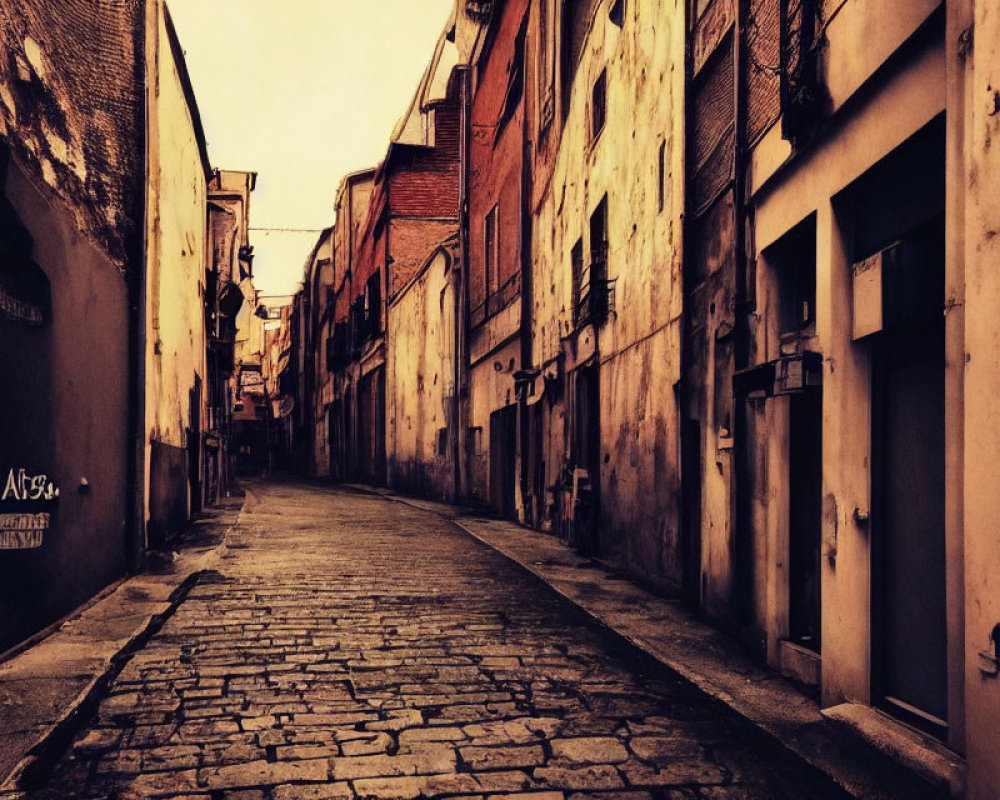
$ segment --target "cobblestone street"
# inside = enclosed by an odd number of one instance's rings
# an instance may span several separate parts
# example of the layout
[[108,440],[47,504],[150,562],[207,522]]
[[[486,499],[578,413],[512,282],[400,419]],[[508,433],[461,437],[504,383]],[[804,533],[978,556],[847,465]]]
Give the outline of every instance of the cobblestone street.
[[37,798],[156,797],[228,799],[480,797],[517,795],[545,800],[590,796],[613,798],[814,798],[840,795],[723,708],[593,625],[573,606],[515,565],[435,515],[369,495],[296,484],[255,484],[237,529],[229,535],[218,572],[203,575],[157,635],[130,660],[44,786],[28,794]]

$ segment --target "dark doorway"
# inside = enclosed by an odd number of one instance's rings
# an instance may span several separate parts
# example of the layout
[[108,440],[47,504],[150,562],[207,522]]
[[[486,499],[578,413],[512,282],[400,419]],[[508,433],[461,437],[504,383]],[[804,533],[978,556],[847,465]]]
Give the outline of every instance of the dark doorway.
[[686,419],[683,424],[681,432],[682,505],[681,510],[683,534],[684,580],[684,597],[689,606],[696,610],[700,608],[701,594],[701,508],[702,487],[701,426],[697,419]]
[[332,480],[339,481],[345,479],[343,407],[341,400],[335,400],[328,408],[328,443],[330,464],[329,465],[329,473]]
[[944,320],[942,315],[884,333],[875,346],[873,444],[875,580],[876,683],[883,701],[893,712],[942,736],[947,728],[947,686],[945,578],[945,551]]
[[583,554],[598,555],[600,550],[598,532],[600,505],[600,466],[601,462],[599,365],[595,364],[577,369],[575,373],[574,388],[572,459],[576,467],[587,471],[587,480],[580,487],[577,493],[573,516],[573,543]]
[[195,376],[195,384],[189,391],[189,423],[187,429],[188,476],[191,514],[199,513],[203,506],[202,482],[201,435],[201,406],[202,384],[200,376]]
[[947,735],[948,691],[945,519],[945,326],[944,314],[945,242],[945,126],[942,114],[862,177],[853,188],[855,261],[877,253],[881,271],[882,325],[871,337],[872,561],[872,702],[909,723],[945,739]]
[[490,503],[494,510],[505,518],[516,520],[515,484],[516,478],[517,418],[517,406],[512,404],[491,413],[490,420],[490,470],[489,477]]
[[821,642],[821,561],[822,431],[822,396],[820,390],[809,390],[789,397],[789,638],[795,643],[819,653]]

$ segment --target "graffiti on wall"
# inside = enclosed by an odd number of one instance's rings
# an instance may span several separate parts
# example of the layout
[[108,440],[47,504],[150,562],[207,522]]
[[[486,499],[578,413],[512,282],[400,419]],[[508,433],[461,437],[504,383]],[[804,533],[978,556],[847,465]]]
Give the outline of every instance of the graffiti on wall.
[[59,490],[46,474],[31,475],[26,469],[10,468],[0,498],[0,550],[33,549],[42,546],[44,534],[50,529],[51,513],[34,510],[36,504],[55,501],[59,495]]

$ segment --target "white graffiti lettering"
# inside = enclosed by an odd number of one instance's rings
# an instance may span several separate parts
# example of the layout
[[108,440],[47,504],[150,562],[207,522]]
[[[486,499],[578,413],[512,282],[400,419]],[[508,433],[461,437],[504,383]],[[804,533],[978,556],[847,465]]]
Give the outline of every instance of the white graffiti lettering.
[[59,489],[43,474],[32,476],[24,468],[16,470],[11,468],[8,475],[3,493],[0,497],[0,501],[6,501],[10,499],[21,501],[53,500],[59,496]]

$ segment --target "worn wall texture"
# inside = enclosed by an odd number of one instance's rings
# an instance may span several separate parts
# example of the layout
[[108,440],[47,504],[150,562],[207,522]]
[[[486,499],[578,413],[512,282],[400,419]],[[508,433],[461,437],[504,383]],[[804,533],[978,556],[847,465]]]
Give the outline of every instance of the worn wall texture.
[[0,570],[0,652],[72,610],[125,571],[125,520],[130,501],[127,474],[128,296],[125,282],[108,256],[78,232],[76,215],[62,203],[52,204],[50,193],[38,185],[37,174],[14,161],[2,189],[12,206],[1,211],[6,228],[9,213],[15,214],[35,241],[31,258],[46,275],[51,291],[51,318],[41,326],[30,326],[0,312],[0,368],[5,376],[19,376],[4,383],[3,417],[0,421],[0,481],[6,482],[10,470],[26,469],[31,475],[44,474],[61,490],[58,499],[42,508],[22,508],[4,502],[3,511],[42,511],[52,514],[51,525],[38,549],[2,550]]
[[188,441],[190,433],[204,428],[206,334],[204,311],[204,286],[206,262],[206,198],[209,167],[197,109],[177,38],[163,4],[155,3],[150,7],[155,15],[147,41],[152,85],[148,141],[149,180],[147,198],[147,317],[146,422],[148,434],[149,538],[153,545],[161,545],[185,525],[192,500],[189,496],[189,479],[198,480],[199,455],[188,451],[189,445],[200,450],[200,442]]
[[391,345],[387,352],[387,464],[389,485],[404,491],[441,498],[454,497],[454,464],[453,453],[455,386],[455,292],[452,268],[454,255],[440,248],[412,282],[387,308],[387,335]]
[[969,187],[964,241],[966,346],[964,409],[964,508],[965,662],[965,711],[970,800],[987,800],[1000,784],[1000,762],[996,757],[996,737],[1000,715],[1000,681],[992,676],[979,653],[996,654],[1000,616],[1000,586],[995,562],[1000,545],[996,523],[1000,508],[991,469],[985,467],[995,456],[995,444],[1000,436],[1000,408],[995,387],[1000,379],[1000,341],[993,302],[1000,292],[1000,275],[996,268],[1000,254],[1000,238],[997,234],[1000,204],[996,188],[1000,175],[1000,77],[1000,12],[989,3],[976,3],[974,20],[957,13],[959,29],[974,21],[975,43],[971,60],[966,62],[967,101],[965,121],[968,136],[967,163],[957,185]]
[[0,132],[28,171],[52,194],[59,196],[73,215],[78,228],[99,245],[119,269],[135,268],[142,227],[143,165],[143,48],[144,4],[134,1],[101,4],[99,12],[90,0],[4,0],[0,22]]
[[[552,165],[535,210],[532,250],[532,355],[536,367],[556,373],[559,359],[568,371],[584,363],[600,364],[600,551],[650,580],[678,584],[678,426],[673,387],[679,376],[681,225],[683,202],[682,133],[683,72],[684,30],[680,3],[629,2],[621,28],[609,19],[610,3],[597,3],[588,22],[580,60],[566,99],[567,114],[560,134],[558,116],[538,137],[539,174]],[[574,329],[571,251],[580,240],[586,262],[590,261],[590,217],[605,196],[608,210],[607,277],[614,281],[614,311],[598,329]],[[568,412],[566,393],[551,403],[551,421],[544,434],[545,486],[555,485],[571,454],[561,417]],[[592,134],[592,88],[605,69],[607,90],[606,122],[596,138]],[[646,124],[636,125],[637,112]],[[538,117],[534,129],[545,125]]]

